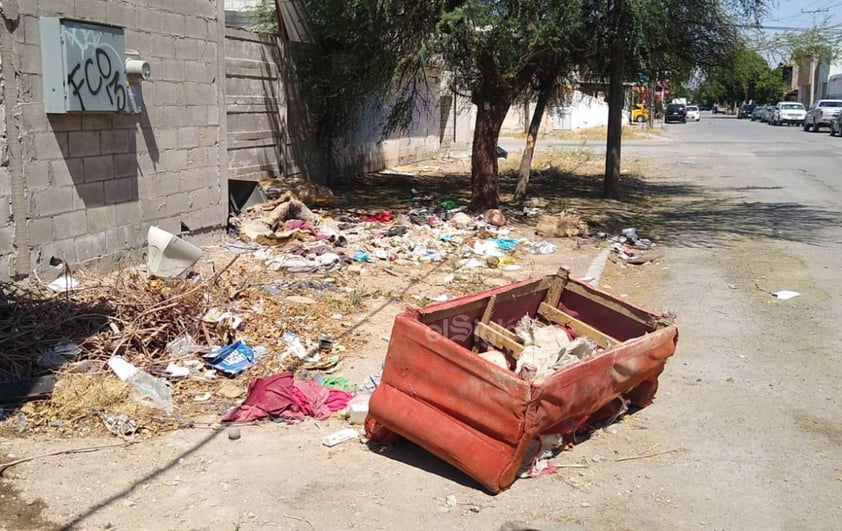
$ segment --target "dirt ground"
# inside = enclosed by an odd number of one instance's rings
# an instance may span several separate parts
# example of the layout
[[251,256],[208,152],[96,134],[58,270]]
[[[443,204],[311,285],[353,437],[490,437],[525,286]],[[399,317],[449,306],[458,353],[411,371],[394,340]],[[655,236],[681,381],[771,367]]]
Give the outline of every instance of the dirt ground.
[[[497,529],[510,522],[510,529],[582,529],[586,528],[629,529],[620,511],[630,496],[656,508],[671,505],[669,492],[637,487],[611,492],[611,477],[650,474],[647,463],[686,451],[682,445],[663,447],[657,442],[669,426],[651,423],[647,408],[594,433],[555,460],[561,470],[542,478],[518,480],[510,490],[491,497],[469,478],[408,442],[392,448],[372,448],[355,441],[328,448],[321,444],[322,437],[349,424],[340,418],[290,425],[268,422],[240,427],[242,437],[230,441],[228,430],[216,424],[223,410],[195,412],[192,427],[169,431],[129,444],[105,433],[82,436],[70,430],[15,434],[6,430],[0,438],[0,463],[34,455],[35,459],[7,469],[0,481],[0,526],[4,529],[428,529]],[[635,174],[647,171],[644,159],[632,163],[636,173],[626,177],[627,197],[621,202],[599,202],[601,160],[587,152],[573,150],[555,161],[552,155],[538,156],[532,196],[545,198],[549,209],[574,210],[590,223],[593,236],[551,239],[559,249],[552,255],[529,255],[518,260],[518,271],[485,270],[473,283],[450,289],[450,296],[555,272],[559,266],[569,266],[574,276],[583,277],[610,243],[595,234],[603,230],[612,235],[651,210],[653,174],[644,179]],[[418,270],[412,264],[387,270],[372,267],[358,272],[353,285],[364,286],[362,298],[346,308],[341,326],[347,329],[349,349],[336,373],[358,384],[381,369],[392,321],[405,306],[448,291],[447,276],[453,274],[453,266],[444,261]],[[414,176],[368,176],[364,182],[343,183],[336,191],[357,209],[405,209],[409,189],[432,194],[446,187],[455,201],[465,201],[469,182],[464,161],[433,161],[410,168]],[[608,260],[599,282],[603,289],[636,302],[646,302],[667,268],[658,261],[635,267]],[[534,238],[534,220],[511,216],[513,235]],[[512,170],[504,167],[501,183],[504,199],[515,187]],[[66,450],[97,447],[90,453],[59,453]],[[657,241],[658,234],[643,234]]]

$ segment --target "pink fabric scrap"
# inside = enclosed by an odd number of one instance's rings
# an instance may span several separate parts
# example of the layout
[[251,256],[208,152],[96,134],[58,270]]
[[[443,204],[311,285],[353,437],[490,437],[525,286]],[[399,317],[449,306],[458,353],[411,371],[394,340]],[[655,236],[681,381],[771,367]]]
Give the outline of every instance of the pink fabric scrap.
[[294,380],[292,372],[287,372],[253,380],[249,385],[247,397],[240,406],[226,413],[222,418],[222,422],[244,423],[272,416],[290,419],[298,419],[309,416],[319,419],[328,418],[332,412],[345,407],[353,395],[338,389],[328,389],[311,380]]

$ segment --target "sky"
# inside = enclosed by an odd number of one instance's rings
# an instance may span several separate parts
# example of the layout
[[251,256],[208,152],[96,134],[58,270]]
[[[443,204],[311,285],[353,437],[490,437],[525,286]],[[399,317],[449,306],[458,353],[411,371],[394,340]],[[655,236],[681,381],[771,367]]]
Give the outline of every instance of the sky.
[[811,27],[815,24],[820,26],[826,20],[831,25],[842,31],[842,0],[770,0],[769,5],[769,13],[762,21],[763,26],[799,29],[806,29]]

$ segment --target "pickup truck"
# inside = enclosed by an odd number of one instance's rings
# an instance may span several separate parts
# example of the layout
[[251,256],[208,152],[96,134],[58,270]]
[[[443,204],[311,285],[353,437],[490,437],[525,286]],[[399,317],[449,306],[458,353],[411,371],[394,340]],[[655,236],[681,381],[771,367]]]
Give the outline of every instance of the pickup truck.
[[794,102],[783,101],[776,104],[767,124],[775,126],[793,124],[796,125],[803,125],[806,111],[803,104],[799,102]]
[[833,120],[842,109],[842,99],[823,99],[817,101],[807,110],[804,121],[803,126],[804,131],[818,131],[820,127],[830,127]]

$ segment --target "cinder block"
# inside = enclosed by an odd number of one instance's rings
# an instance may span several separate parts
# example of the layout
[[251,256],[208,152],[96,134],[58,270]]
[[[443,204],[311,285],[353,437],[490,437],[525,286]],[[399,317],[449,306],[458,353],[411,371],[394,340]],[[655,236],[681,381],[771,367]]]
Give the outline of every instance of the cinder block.
[[176,41],[177,39],[169,35],[157,35],[151,39],[151,56],[157,59],[164,58],[172,58],[176,57]]
[[[144,56],[151,57],[152,43],[157,34],[151,34],[144,30],[138,30],[136,23],[137,17],[135,13],[135,21],[132,25],[132,29],[126,28],[125,35],[125,40],[126,48],[137,50]],[[140,7],[138,2],[134,2],[136,9]]]
[[201,17],[208,19],[215,20],[217,17],[217,3],[211,0],[196,0],[192,2],[195,6],[195,14]]
[[136,155],[137,175],[148,176],[155,175],[158,171],[157,167],[159,166],[160,153],[156,153],[154,159],[152,153],[148,152],[138,152]]
[[199,48],[199,61],[203,62],[209,65],[210,69],[216,66],[218,55],[218,44],[209,40],[200,43]]
[[193,148],[199,146],[199,138],[198,129],[195,127],[186,127],[178,129],[178,148]]
[[145,199],[142,201],[143,221],[146,222],[156,222],[166,216],[167,204],[167,199],[164,197],[153,197],[155,198]]
[[53,241],[55,237],[53,230],[53,219],[49,218],[27,220],[27,229],[30,245],[39,245]]
[[[22,114],[23,128],[26,131],[47,131],[51,129],[50,123],[44,110],[42,105],[38,103],[20,104]],[[32,76],[33,81],[40,83],[42,78],[36,76]]]
[[77,196],[74,200],[74,210],[81,210],[98,207],[105,205],[104,181],[99,182],[85,183],[76,185]]
[[17,58],[18,62],[17,67],[19,72],[41,75],[41,53],[40,46],[33,44],[17,45]]
[[45,217],[67,212],[73,208],[73,202],[75,194],[74,187],[51,187],[32,193],[31,195],[35,205],[34,213],[35,217]]
[[185,76],[186,74],[183,60],[175,59],[164,59],[160,61],[160,81],[176,81],[181,82],[185,81]]
[[167,205],[166,212],[166,216],[175,216],[190,211],[191,207],[189,203],[189,195],[186,193],[177,193],[167,197],[166,200]]
[[[25,182],[28,190],[33,191],[40,190],[50,186],[53,180],[50,167],[51,161],[45,160],[34,160],[23,165]],[[68,185],[72,183],[64,183]],[[0,194],[1,195],[8,195],[6,194]]]
[[204,167],[210,162],[216,162],[216,150],[212,148],[199,147],[188,150],[187,166],[192,167]]
[[87,113],[82,115],[82,128],[85,130],[107,130],[112,128],[112,116],[110,113],[94,114]]
[[[188,13],[181,13],[185,15],[185,30],[184,34],[189,37],[205,41],[208,36],[208,22],[204,19],[193,16]],[[183,5],[188,9],[190,8],[188,1],[179,3]],[[199,42],[199,49],[202,50],[204,42]]]
[[160,13],[161,27],[160,29],[162,33],[173,35],[184,35],[185,29],[185,19],[184,15],[176,13],[158,12]]
[[59,240],[71,238],[87,233],[86,213],[83,209],[79,211],[69,212],[57,215],[53,217],[54,231],[55,238]]
[[73,158],[69,159],[65,159],[50,161],[50,173],[51,185],[57,186],[75,185],[84,182],[84,167],[82,158]]
[[47,118],[50,124],[50,128],[56,132],[60,132],[77,131],[82,129],[82,118],[81,114],[75,113],[69,114],[55,114],[47,115]]
[[56,240],[33,249],[34,253],[37,257],[34,261],[33,265],[42,263],[46,265],[50,262],[51,258],[56,258],[70,264],[78,263],[75,243],[75,239],[66,239],[64,240]]
[[131,3],[125,3],[114,1],[113,0],[108,2],[106,10],[106,23],[126,28],[134,27],[136,17],[135,10],[135,6]]
[[75,7],[74,17],[78,19],[98,23],[102,23],[107,11],[107,2],[104,0],[76,0]]
[[106,155],[102,156],[94,156],[84,158],[84,168],[85,182],[93,182],[107,180],[114,178],[115,173],[114,168],[114,157],[111,155]]
[[186,115],[185,125],[198,126],[202,126],[207,124],[207,120],[206,105],[191,105],[185,108]]
[[[69,156],[68,143],[68,134],[61,132],[39,132],[31,136],[34,142],[34,158],[45,160],[61,159]],[[32,157],[33,154],[24,152],[24,157]]]
[[137,178],[116,178],[111,180],[105,181],[105,200],[106,204],[110,204],[134,201],[138,200],[138,189]]
[[161,167],[164,171],[177,172],[186,168],[188,164],[188,150],[168,150],[161,153]]
[[207,115],[206,122],[208,125],[217,126],[219,125],[219,115],[220,117],[219,107],[216,105],[208,105],[206,108]]
[[96,131],[88,131],[86,132],[72,132],[68,133],[69,144],[70,148],[69,154],[74,157],[84,157],[100,154],[100,133]]
[[13,266],[15,261],[14,255],[10,254],[4,254],[0,253],[0,281],[7,282],[11,281],[14,274]]
[[103,232],[116,225],[116,217],[115,210],[113,205],[108,205],[106,206],[97,207],[87,209],[86,213],[87,221],[87,232],[90,233]]
[[106,237],[104,233],[99,233],[95,234],[88,234],[77,237],[75,241],[77,260],[79,263],[98,258],[106,254]]
[[215,78],[218,71],[214,68],[210,68],[207,63],[196,61],[184,61],[184,79],[187,81],[191,81],[201,83],[211,83]]
[[34,16],[21,14],[20,19],[21,21],[19,27],[23,29],[24,43],[40,46],[40,26],[39,19]]
[[169,82],[158,82],[153,84],[152,96],[149,101],[153,102],[157,105],[173,105],[177,103],[177,96],[176,96],[178,84]]
[[38,14],[39,0],[17,0],[17,5],[19,13],[23,15],[34,15]]
[[166,128],[162,127],[155,129],[154,128],[156,144],[159,151],[166,151],[178,148],[178,129],[170,127]]
[[198,54],[198,42],[196,39],[188,38],[176,39],[176,57],[181,59],[193,61],[197,61],[199,57]]
[[219,131],[219,127],[201,127],[198,129],[199,133],[199,145],[203,147],[213,147],[217,145]]
[[164,197],[180,191],[178,172],[160,172],[153,177],[144,179],[143,186],[145,197]]
[[206,208],[210,205],[209,199],[208,188],[200,188],[189,193],[189,205],[192,211],[195,211]]
[[112,129],[127,129],[132,130],[136,129],[140,120],[140,115],[119,113],[112,117]]
[[160,26],[159,13],[152,9],[136,6],[135,12],[136,26],[139,31],[147,32],[160,33]]
[[207,186],[205,173],[199,168],[188,167],[188,168],[180,172],[178,180],[179,180],[179,190],[183,192],[189,192]]
[[120,225],[107,230],[105,234],[106,238],[106,251],[109,253],[117,253],[129,250],[132,246],[130,244],[130,237],[132,232],[137,230],[137,228],[130,225]]
[[[151,8],[158,10],[175,11],[175,3],[180,3],[175,0],[146,0],[147,5]],[[189,3],[188,1],[184,3]]]
[[133,153],[126,154],[118,154],[114,156],[114,177],[124,177],[137,176],[138,172],[137,154]]
[[142,221],[143,215],[140,201],[134,201],[115,204],[114,207],[116,223],[120,225],[136,224]]
[[101,152],[104,154],[121,154],[134,152],[135,148],[134,142],[129,143],[129,138],[130,132],[124,129],[113,129],[101,135]]
[[15,229],[14,225],[8,225],[4,227],[0,227],[0,255],[2,255],[13,252],[15,247],[14,244],[14,235]]

